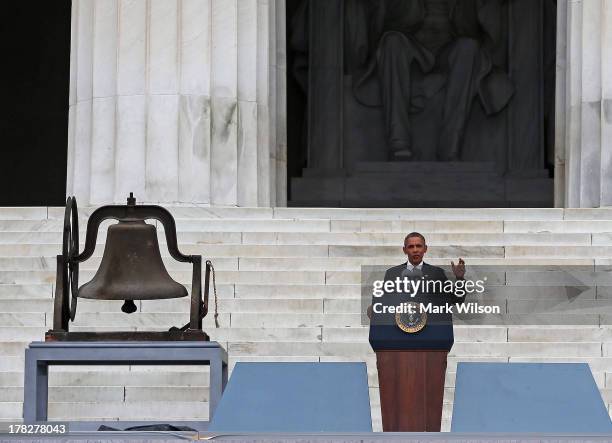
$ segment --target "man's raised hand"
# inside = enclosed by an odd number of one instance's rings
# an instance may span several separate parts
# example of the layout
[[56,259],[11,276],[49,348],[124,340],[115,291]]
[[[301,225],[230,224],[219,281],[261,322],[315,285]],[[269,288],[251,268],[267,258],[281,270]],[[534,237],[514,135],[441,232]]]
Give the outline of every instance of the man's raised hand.
[[453,260],[451,263],[452,270],[457,280],[458,279],[463,279],[465,275],[465,263],[463,259],[459,257],[459,262],[456,266]]

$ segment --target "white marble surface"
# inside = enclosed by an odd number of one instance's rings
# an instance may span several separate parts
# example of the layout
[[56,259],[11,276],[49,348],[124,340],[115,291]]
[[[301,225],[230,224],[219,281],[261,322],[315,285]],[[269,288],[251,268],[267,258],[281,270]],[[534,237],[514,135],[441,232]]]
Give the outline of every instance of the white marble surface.
[[602,148],[601,159],[601,180],[603,184],[601,191],[601,206],[608,206],[612,205],[612,175],[612,132],[612,3],[609,1],[602,2],[601,57],[601,67],[602,89],[601,144]]
[[258,148],[257,125],[258,115],[257,111],[258,107],[256,102],[252,101],[240,101],[238,105],[237,164],[237,202],[238,206],[257,206],[258,196]]
[[93,128],[91,144],[91,161],[94,166],[91,171],[90,186],[90,199],[91,203],[101,203],[114,201],[115,150],[116,124],[116,114],[117,98],[111,95],[106,97],[96,98],[93,99],[93,107],[92,118],[94,123]]
[[601,71],[601,16],[602,0],[590,0],[583,3],[582,10],[583,27],[582,48],[582,79],[581,92],[582,97],[581,122],[580,195],[581,207],[598,207],[600,203],[600,197],[601,181],[600,177],[601,159],[601,86],[602,82]]
[[211,16],[211,0],[182,0],[181,7],[181,39],[180,43],[181,53],[180,86],[180,94],[185,95],[195,95],[210,96],[211,35],[210,30]]
[[178,7],[179,0],[150,0],[149,22],[147,31],[149,36],[148,49],[147,75],[148,79],[148,91],[150,95],[167,94],[177,95],[178,91],[178,71],[179,67],[178,61],[178,16],[179,12]]
[[209,96],[197,95],[181,95],[179,105],[179,120],[178,147],[179,169],[180,173],[178,179],[178,200],[185,202],[210,202],[210,190],[209,186],[210,180],[211,138],[210,134],[211,128],[211,106]]
[[[567,43],[565,38],[557,38],[556,45],[556,59],[555,80],[556,84],[555,99],[555,127],[554,166],[554,201],[555,207],[565,207],[566,191],[565,187],[566,181],[566,146],[565,133],[566,111],[566,97],[565,86],[567,79]],[[557,5],[557,36],[567,36],[567,0],[558,0]]]
[[239,101],[253,102],[257,102],[257,75],[258,49],[258,0],[239,0],[237,4],[237,38],[236,42],[237,48],[237,96]]
[[119,5],[119,0],[109,0],[102,2],[98,1],[94,3],[96,21],[94,29],[93,42],[93,97],[101,97],[106,98],[116,95],[117,69],[117,64],[118,22],[117,17]]
[[606,109],[612,87],[612,71],[610,67],[610,29],[612,25],[612,15],[610,2],[606,0],[573,0],[558,2],[557,55],[557,86],[556,151],[555,155],[556,169],[556,205],[568,207],[596,207],[610,205],[612,201],[611,183],[612,179],[612,145],[610,141],[611,128],[610,118],[606,118]]
[[118,33],[118,75],[117,92],[119,96],[141,95],[146,93],[146,73],[147,37],[147,0],[123,0],[119,2]]
[[74,0],[72,26],[67,193],[78,197],[80,204],[123,203],[128,192],[134,192],[141,202],[202,204],[225,206],[267,206],[276,201],[277,189],[287,187],[281,174],[282,183],[276,182],[277,161],[285,157],[285,130],[277,128],[277,119],[270,116],[270,110],[284,93],[284,83],[276,84],[276,27],[267,26],[271,19],[277,20],[276,7],[284,7],[283,2],[251,0]]
[[72,161],[72,166],[75,172],[72,184],[74,188],[74,194],[82,201],[88,201],[90,192],[91,160],[92,119],[92,101],[78,101],[74,106],[75,113],[73,131],[74,129],[74,151],[70,152],[73,156]]
[[[145,196],[146,135],[146,97],[142,95],[127,95],[117,97],[117,130],[114,179],[114,201],[123,203],[131,191],[137,196]],[[88,200],[80,199],[84,203]]]
[[179,174],[178,137],[179,97],[175,94],[161,94],[159,95],[151,95],[148,100],[146,147],[145,194],[147,200],[161,202],[178,201],[178,179]]
[[[79,0],[74,2],[71,47],[68,178],[68,192],[77,195],[83,202],[122,201],[127,188],[132,187],[148,201],[254,206],[282,206],[286,204],[286,101],[285,6],[282,0],[112,0],[103,2]],[[612,15],[610,3],[603,0],[559,1],[558,25],[556,152],[556,204],[571,207],[594,207],[612,204],[612,154],[610,150],[612,135],[612,80],[610,32]],[[179,141],[165,146],[175,131],[173,123],[159,129],[148,126],[160,121],[156,116],[158,95],[177,95]],[[126,108],[126,102],[136,96],[144,98],[139,110],[134,103]],[[116,100],[114,114],[110,102],[91,103],[92,98]],[[147,168],[131,166],[142,160],[143,154],[147,159]],[[171,157],[180,159],[167,170],[164,165]]]
[[237,150],[238,136],[237,132],[238,118],[238,105],[234,98],[213,97],[211,101],[212,107],[211,152],[211,161],[210,168],[211,180],[210,184],[211,192],[211,204],[229,206],[237,204],[237,189],[238,179]]

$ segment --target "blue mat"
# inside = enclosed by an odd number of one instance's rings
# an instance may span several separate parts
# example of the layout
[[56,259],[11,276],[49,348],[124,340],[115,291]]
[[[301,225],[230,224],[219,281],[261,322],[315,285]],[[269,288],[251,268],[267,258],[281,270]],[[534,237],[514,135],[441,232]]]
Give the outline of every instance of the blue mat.
[[366,363],[237,363],[208,429],[209,432],[268,432],[372,432]]
[[529,363],[458,363],[451,432],[526,432],[549,433],[612,433],[612,425],[607,411],[587,363],[557,363],[551,364]]

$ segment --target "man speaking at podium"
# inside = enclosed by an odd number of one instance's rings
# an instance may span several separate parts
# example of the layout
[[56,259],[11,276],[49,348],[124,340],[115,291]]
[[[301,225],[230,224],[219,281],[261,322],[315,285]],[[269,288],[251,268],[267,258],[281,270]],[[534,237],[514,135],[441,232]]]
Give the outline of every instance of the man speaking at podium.
[[[427,244],[424,236],[417,232],[412,232],[405,237],[403,251],[407,258],[407,262],[391,268],[387,270],[384,280],[386,281],[407,278],[411,280],[420,279],[427,281],[441,282],[439,285],[429,285],[433,288],[444,287],[448,279],[442,268],[425,263],[423,259],[427,251]],[[438,291],[422,291],[421,295],[426,295],[426,297],[420,297],[415,294],[416,299],[423,302],[427,301],[438,304],[443,303],[461,303],[466,299],[451,293],[444,296]],[[463,280],[465,275],[465,261],[460,257],[457,265],[451,260],[451,268],[456,280]]]
[[450,263],[456,281],[450,282],[443,269],[423,262],[428,247],[424,236],[416,231],[405,236],[403,251],[407,257],[407,262],[387,270],[384,279],[385,294],[373,303],[371,308],[370,342],[377,355],[377,359],[383,427],[384,432],[440,432],[447,356],[454,342],[452,322],[453,305],[463,303],[465,297],[455,294],[456,282],[464,280],[465,272],[465,261],[459,257],[458,264]]

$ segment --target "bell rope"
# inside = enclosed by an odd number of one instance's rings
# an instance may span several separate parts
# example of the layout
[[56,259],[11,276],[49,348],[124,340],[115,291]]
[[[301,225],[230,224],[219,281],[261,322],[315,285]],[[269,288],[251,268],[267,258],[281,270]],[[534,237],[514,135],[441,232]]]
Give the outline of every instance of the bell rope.
[[214,313],[215,327],[219,329],[218,314],[218,302],[216,285],[215,272],[214,266],[210,260],[206,260],[206,266],[210,266],[212,273],[213,291],[215,302],[215,315]]

